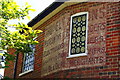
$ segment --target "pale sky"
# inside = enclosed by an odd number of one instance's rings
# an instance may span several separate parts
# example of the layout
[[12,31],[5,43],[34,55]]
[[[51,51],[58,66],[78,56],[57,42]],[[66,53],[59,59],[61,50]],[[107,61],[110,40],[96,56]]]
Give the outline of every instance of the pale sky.
[[[37,10],[34,12],[31,11],[29,14],[29,16],[32,18],[30,20],[26,19],[20,22],[22,22],[26,23],[26,24],[30,21],[41,12],[46,8],[52,3],[56,0],[14,0],[16,1],[18,5],[23,6],[24,6],[26,2],[30,3],[28,4],[31,5],[31,8]],[[16,22],[12,20],[8,22],[13,24],[17,23],[17,19]]]
[[[18,5],[22,6],[26,3],[24,2],[28,2],[31,6],[31,8],[37,10],[34,12],[30,12],[29,15],[31,18],[32,19],[36,16],[41,12],[52,3],[56,0],[15,0],[18,4]],[[4,70],[2,69],[0,69],[0,74],[4,75]],[[30,20],[26,19],[27,20],[21,21],[27,24]],[[14,24],[15,22],[16,21],[11,20],[13,21],[11,21],[9,22]]]
[[[45,9],[47,7],[54,1],[56,0],[14,0],[17,1],[18,4],[21,5],[25,4],[25,2],[28,2],[32,7],[30,8],[37,10],[34,12],[30,12],[29,16],[32,18],[30,19],[32,19]],[[27,23],[31,20],[25,20],[26,24]]]

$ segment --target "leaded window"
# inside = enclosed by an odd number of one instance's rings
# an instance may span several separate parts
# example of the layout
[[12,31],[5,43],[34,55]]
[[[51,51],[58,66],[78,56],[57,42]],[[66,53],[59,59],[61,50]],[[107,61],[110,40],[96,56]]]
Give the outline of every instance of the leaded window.
[[30,47],[32,51],[28,53],[24,53],[24,57],[23,68],[23,72],[30,70],[32,70],[34,67],[34,55],[35,49],[35,45],[29,45],[29,47]]
[[72,16],[71,17],[71,23],[70,38],[70,49],[69,53],[70,51],[69,56],[73,57],[71,56],[77,56],[81,55],[81,56],[86,54],[87,52],[87,28],[88,24],[87,26],[88,22],[88,13],[86,12],[82,12],[84,13],[78,13]]

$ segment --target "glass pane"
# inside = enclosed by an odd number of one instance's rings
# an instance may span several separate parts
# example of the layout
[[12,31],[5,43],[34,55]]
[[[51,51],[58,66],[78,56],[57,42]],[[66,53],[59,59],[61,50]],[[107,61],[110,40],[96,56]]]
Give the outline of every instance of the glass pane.
[[79,15],[72,17],[72,25],[71,38],[71,55],[83,53],[85,53],[85,48],[86,44],[85,46],[86,40],[86,26],[87,14],[81,14],[83,15]]
[[33,50],[35,50],[35,46],[34,45],[30,45],[31,49],[32,49],[32,52],[26,53],[25,52],[24,58],[23,71],[24,72],[28,70],[33,69],[34,61],[34,51]]

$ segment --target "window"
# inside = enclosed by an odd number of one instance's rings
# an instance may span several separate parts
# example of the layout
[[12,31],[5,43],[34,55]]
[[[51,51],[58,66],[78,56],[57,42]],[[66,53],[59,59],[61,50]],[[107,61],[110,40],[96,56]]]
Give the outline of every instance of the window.
[[83,13],[78,13],[74,15],[71,16],[71,21],[70,36],[70,44],[69,53],[69,57],[74,57],[87,55],[87,35],[88,21],[88,12],[81,12]]
[[25,72],[33,69],[34,67],[34,55],[35,49],[35,45],[29,45],[30,49],[31,47],[32,52],[26,53],[24,55],[23,70],[22,72]]
[[4,52],[3,50],[0,50],[0,68],[3,67],[4,62],[4,58],[6,57],[3,56]]

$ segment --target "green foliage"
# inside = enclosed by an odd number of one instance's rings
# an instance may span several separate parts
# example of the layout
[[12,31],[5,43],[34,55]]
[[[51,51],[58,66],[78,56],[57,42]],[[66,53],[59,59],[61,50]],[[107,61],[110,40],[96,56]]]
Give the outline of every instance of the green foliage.
[[[30,26],[29,28],[26,24],[22,23],[14,24],[10,25],[7,23],[11,20],[17,19],[20,20],[25,19],[25,17],[29,18],[28,13],[29,15],[29,11],[33,11],[35,10],[30,8],[31,6],[26,3],[26,5],[25,6],[21,8],[22,7],[18,6],[16,2],[12,0],[0,0],[0,49],[5,50],[14,49],[15,51],[15,53],[13,54],[8,53],[10,52],[5,52],[4,56],[6,57],[6,61],[12,61],[10,60],[14,61],[15,57],[14,54],[22,53],[26,53],[30,51],[30,48],[27,46],[30,44],[34,44],[34,45],[38,44],[38,41],[34,40],[34,38],[36,38],[38,33],[40,33],[43,31],[39,30],[33,30]],[[17,29],[16,30],[15,32],[10,32],[7,28],[7,26],[13,26]],[[7,64],[8,64],[8,62],[4,62]]]

